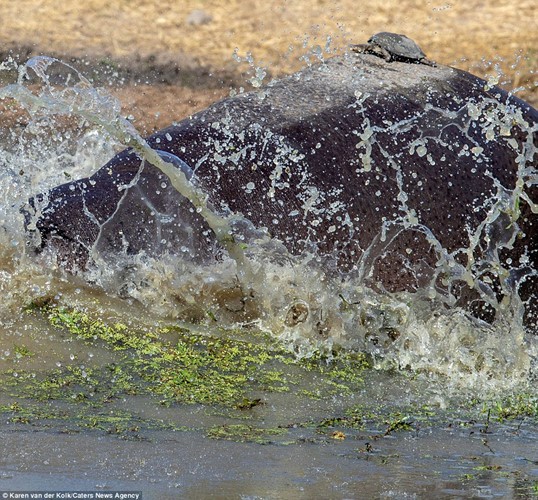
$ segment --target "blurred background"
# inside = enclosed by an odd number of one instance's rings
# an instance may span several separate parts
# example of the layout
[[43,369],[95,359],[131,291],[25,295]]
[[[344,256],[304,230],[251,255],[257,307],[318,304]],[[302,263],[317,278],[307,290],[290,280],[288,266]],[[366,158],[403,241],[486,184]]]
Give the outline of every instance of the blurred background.
[[[122,101],[124,113],[132,116],[138,128],[144,133],[166,126],[228,94],[231,88],[248,87],[253,77],[263,77],[264,84],[272,77],[295,71],[305,65],[344,51],[350,43],[363,43],[376,31],[390,31],[406,34],[417,42],[432,60],[473,72],[496,82],[508,89],[519,88],[517,95],[538,106],[538,8],[535,0],[473,0],[446,2],[442,0],[390,0],[374,1],[338,0],[279,0],[270,2],[259,0],[184,0],[88,0],[81,2],[46,0],[0,0],[0,54],[2,62],[10,57],[23,63],[30,55],[43,54],[57,57],[76,66],[97,85],[106,85]],[[13,119],[4,112],[3,121]]]

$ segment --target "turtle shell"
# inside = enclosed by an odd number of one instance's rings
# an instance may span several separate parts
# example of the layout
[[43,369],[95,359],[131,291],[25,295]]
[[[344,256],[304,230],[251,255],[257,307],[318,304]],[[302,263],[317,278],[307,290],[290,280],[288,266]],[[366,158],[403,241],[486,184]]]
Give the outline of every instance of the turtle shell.
[[369,44],[377,45],[392,55],[401,58],[413,60],[420,60],[426,57],[424,53],[416,43],[405,35],[386,32],[381,32],[372,36],[368,41]]

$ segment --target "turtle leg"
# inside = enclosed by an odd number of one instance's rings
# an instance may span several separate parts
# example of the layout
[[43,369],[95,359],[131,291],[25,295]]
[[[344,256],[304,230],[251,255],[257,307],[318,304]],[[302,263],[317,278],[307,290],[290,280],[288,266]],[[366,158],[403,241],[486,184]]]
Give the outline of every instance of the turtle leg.
[[383,59],[387,61],[387,62],[391,62],[392,56],[387,50],[383,48],[378,45],[372,44],[358,44],[356,45],[350,45],[351,50],[358,53],[364,53],[374,55]]
[[380,46],[374,46],[375,48],[374,54],[388,62],[392,62],[394,59],[392,55],[389,51],[384,48]]
[[437,63],[436,62],[426,58],[424,58],[420,60],[420,63],[423,64],[433,67],[437,67]]
[[353,44],[348,47],[352,50],[351,51],[358,53],[369,53],[370,45],[366,44]]

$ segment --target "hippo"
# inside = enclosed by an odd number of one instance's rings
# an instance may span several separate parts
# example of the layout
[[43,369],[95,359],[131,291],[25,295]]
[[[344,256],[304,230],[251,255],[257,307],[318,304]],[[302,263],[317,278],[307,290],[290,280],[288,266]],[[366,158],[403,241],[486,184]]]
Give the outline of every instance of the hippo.
[[[538,188],[536,184],[538,111],[517,97],[465,71],[438,64],[416,64],[411,60],[383,57],[371,51],[350,50],[256,89],[231,96],[146,138],[148,144],[205,192],[215,213],[239,216],[281,243],[292,256],[312,254],[332,273],[355,274],[367,285],[382,292],[416,291],[432,285],[484,311],[490,298],[506,292],[506,287],[517,289],[527,305],[526,323],[536,326],[538,283],[535,271],[538,261]],[[219,258],[223,250],[208,224],[191,203],[172,188],[168,178],[131,149],[125,149],[90,177],[66,183],[33,198],[26,210],[30,228],[40,236],[37,251],[53,247],[61,264],[73,271],[91,266],[95,255],[111,259],[116,255],[143,254],[155,256],[169,253],[202,263]],[[496,275],[495,269],[509,269],[509,274]]]

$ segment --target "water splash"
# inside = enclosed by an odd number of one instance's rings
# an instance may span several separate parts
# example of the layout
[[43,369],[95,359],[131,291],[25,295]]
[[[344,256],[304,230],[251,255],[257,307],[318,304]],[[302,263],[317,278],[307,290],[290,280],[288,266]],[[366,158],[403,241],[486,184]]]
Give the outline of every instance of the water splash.
[[[532,140],[538,125],[526,123],[517,109],[492,99],[477,103],[463,103],[460,109],[448,112],[446,117],[467,128],[473,119],[483,119],[482,132],[488,140],[504,140],[517,152],[518,178],[514,189],[507,189],[495,179],[494,192],[484,205],[475,207],[487,214],[479,225],[468,232],[468,245],[449,252],[409,204],[409,190],[401,168],[379,138],[384,134],[404,137],[414,129],[417,116],[394,123],[373,126],[368,120],[351,133],[357,138],[357,175],[370,175],[374,164],[374,153],[380,153],[395,174],[398,215],[382,224],[380,232],[358,258],[350,275],[329,272],[315,244],[299,256],[291,256],[278,242],[254,228],[240,228],[249,222],[239,217],[222,217],[208,204],[208,195],[195,184],[196,166],[191,173],[177,158],[150,148],[129,122],[120,116],[120,104],[107,93],[94,87],[74,69],[52,58],[32,58],[20,71],[18,83],[0,89],[0,98],[15,98],[34,118],[57,115],[80,117],[106,131],[105,137],[132,148],[149,163],[158,167],[170,178],[174,188],[191,201],[232,257],[202,267],[170,255],[157,258],[141,254],[110,262],[99,261],[84,276],[107,292],[140,303],[152,312],[151,321],[161,318],[182,319],[207,325],[254,324],[289,341],[299,356],[309,356],[320,350],[330,353],[341,348],[367,350],[380,368],[395,367],[419,373],[448,377],[456,387],[509,388],[529,381],[535,368],[536,344],[522,326],[522,305],[515,290],[522,275],[536,274],[523,259],[517,267],[503,261],[500,253],[514,244],[519,232],[518,217],[522,203],[528,205],[533,213],[538,212],[526,189],[538,184],[534,160],[536,148]],[[377,259],[390,249],[390,244],[405,232],[419,235],[433,248],[438,260],[431,281],[414,293],[388,293],[370,286]],[[18,264],[5,268],[1,284],[6,295],[31,298],[53,296],[60,300],[73,301],[73,288],[80,289],[80,280],[63,275],[51,256],[47,256],[53,276],[24,254]],[[305,182],[296,216],[321,224],[334,219],[340,208],[324,208],[326,194]],[[305,160],[262,130],[269,144],[272,139],[282,151],[282,161],[275,163],[267,190],[269,198],[277,199],[286,191],[289,180],[286,161],[294,162],[300,175]],[[457,306],[457,282],[465,282],[497,315],[491,324],[476,320]],[[433,145],[427,131],[406,145],[411,154],[427,159]],[[17,191],[4,192],[6,203],[19,204],[43,182],[44,174]],[[12,263],[18,247],[24,246],[24,234],[15,232],[17,244],[3,246],[2,261]],[[27,143],[17,154],[4,157],[12,172],[32,150]],[[478,165],[484,159],[480,144],[476,141],[460,153],[474,157]],[[526,140],[519,144],[509,136],[514,123],[526,131]],[[352,109],[360,113],[369,94],[357,91]],[[52,151],[50,169],[62,172],[57,151]],[[79,148],[75,157],[77,161],[92,148],[75,140]],[[245,192],[255,192],[258,187],[253,181],[245,182]],[[256,237],[240,241],[236,236],[253,231]],[[447,113],[444,109],[429,106],[424,113]],[[30,84],[37,75],[40,84],[38,94]],[[16,227],[17,220],[3,220],[3,226]],[[42,142],[36,148],[40,155],[47,149]],[[224,148],[221,152],[223,166],[228,162]],[[94,130],[84,137],[86,142],[95,137]],[[349,222],[350,233],[361,228]],[[263,68],[254,77],[264,79]],[[498,300],[497,285],[504,299]]]
[[[217,214],[207,205],[208,196],[187,179],[184,172],[149,146],[130,122],[120,115],[120,103],[109,94],[92,86],[88,80],[72,67],[56,59],[44,56],[37,56],[30,59],[19,71],[19,79],[17,84],[8,86],[0,90],[0,99],[13,98],[31,114],[43,109],[47,113],[81,117],[101,127],[112,137],[125,146],[131,148],[142,158],[159,169],[169,178],[171,183],[178,192],[190,201],[212,230],[218,241],[228,252],[237,264],[239,274],[250,279],[250,270],[242,248],[234,239],[233,232],[228,219]],[[59,90],[51,84],[51,77],[49,71],[53,65],[59,65],[68,70],[63,85]],[[44,85],[38,95],[23,84],[24,80],[29,78],[29,70],[34,72]]]

